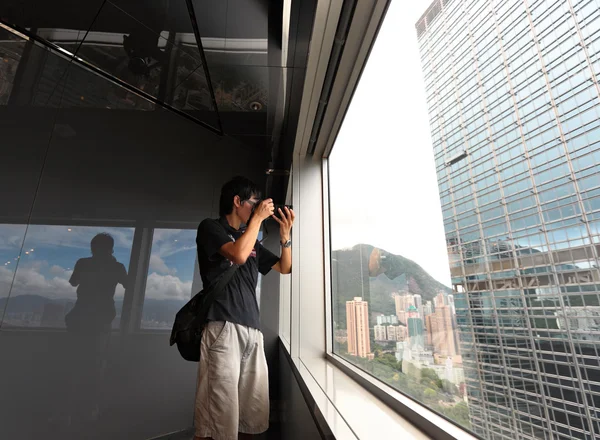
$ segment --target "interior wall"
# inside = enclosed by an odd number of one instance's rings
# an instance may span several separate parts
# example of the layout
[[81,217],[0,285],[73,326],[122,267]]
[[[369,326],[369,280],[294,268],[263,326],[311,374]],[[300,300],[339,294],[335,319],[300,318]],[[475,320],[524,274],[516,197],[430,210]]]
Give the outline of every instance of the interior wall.
[[[0,438],[43,439],[83,438],[144,439],[187,428],[192,424],[197,364],[184,361],[168,341],[170,332],[162,317],[134,322],[136,314],[117,311],[110,333],[105,337],[85,326],[103,314],[102,307],[85,316],[85,325],[67,333],[64,316],[75,306],[76,288],[69,283],[78,261],[90,257],[90,239],[100,232],[109,232],[115,240],[114,258],[128,271],[126,286],[116,285],[115,303],[130,301],[141,308],[150,304],[148,294],[155,295],[172,318],[180,305],[191,296],[195,261],[194,230],[201,218],[218,214],[218,196],[221,185],[233,175],[243,174],[263,185],[264,158],[228,137],[218,137],[184,119],[130,96],[131,109],[113,108],[115,95],[125,93],[106,81],[37,47],[23,42],[22,52],[36,53],[35,75],[19,76],[23,66],[2,83],[2,94],[8,93],[15,105],[0,101],[0,207]],[[88,276],[88,291],[104,293],[115,276],[116,264],[110,263],[82,271]]]
[[[271,406],[271,418],[272,422],[277,422],[277,410],[279,403],[279,359],[279,352],[278,348],[279,344],[279,335],[280,277],[288,277],[291,275],[281,275],[273,270],[269,275],[262,278],[260,303],[261,325],[264,341],[265,354],[269,368],[269,386]],[[267,224],[267,233],[262,244],[273,253],[280,255],[279,229],[278,224],[270,220]]]
[[312,414],[318,409],[309,407],[302,393],[302,389],[295,376],[289,359],[289,355],[281,345],[278,345],[279,354],[278,356],[279,360],[280,404],[280,419],[281,439],[294,440],[317,439],[323,438]]

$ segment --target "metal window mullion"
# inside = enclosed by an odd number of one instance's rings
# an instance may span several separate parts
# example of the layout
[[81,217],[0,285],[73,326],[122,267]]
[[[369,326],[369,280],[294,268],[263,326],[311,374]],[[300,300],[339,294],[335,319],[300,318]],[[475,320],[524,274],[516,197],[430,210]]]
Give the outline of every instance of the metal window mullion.
[[[463,282],[465,299],[467,300],[467,315],[469,318],[472,337],[472,348],[480,347],[479,337],[475,335],[475,321],[472,314],[470,293],[466,281],[466,274],[464,262],[464,256],[462,250],[462,246],[459,246],[461,261],[461,267]],[[481,361],[475,362],[480,396],[484,396],[483,382],[485,383]],[[487,423],[491,423],[490,416],[490,409],[486,400],[482,398],[481,403],[482,416]],[[467,40],[469,43],[467,51],[473,56],[475,47],[469,23],[467,26]],[[454,194],[452,194],[453,210],[455,219],[457,218],[457,214],[455,206]],[[453,63],[452,69],[455,82],[457,81],[457,72]],[[460,115],[461,124],[465,124],[464,116],[461,108]],[[481,243],[483,239],[481,225],[479,225],[479,232],[480,236],[479,241]],[[451,176],[449,168],[447,172],[450,187],[452,187]],[[480,426],[486,434],[490,434],[488,427]],[[474,204],[477,210],[478,206],[477,197],[473,197]],[[476,84],[481,96],[481,85],[479,80]],[[466,15],[465,0],[461,4]],[[470,157],[468,157],[469,168],[471,168],[470,163]],[[460,230],[456,221],[457,232]],[[457,236],[460,237],[460,232]],[[477,357],[476,353],[473,354]]]
[[[494,147],[494,143],[490,139],[491,150],[496,172],[498,176],[497,186],[500,192],[503,201],[504,199],[504,190],[502,181],[499,177],[499,164]],[[505,54],[502,47],[502,40],[498,27],[498,23],[494,20],[495,35],[500,45],[502,54],[502,67],[505,71],[507,78],[510,78]],[[513,263],[517,271],[520,288],[520,296],[523,305],[527,304],[522,284],[522,281],[518,267],[518,260],[514,248],[511,251],[513,259]],[[504,347],[502,333],[500,329],[498,318],[498,311],[496,307],[494,284],[490,281],[492,292],[493,306],[498,335],[502,347]],[[524,318],[526,323],[531,346],[535,354],[535,340],[534,342],[529,317],[529,312],[525,306],[525,314]],[[507,226],[509,239],[512,244],[513,241],[510,225],[510,219],[505,203],[502,202],[505,222]],[[492,137],[491,122],[486,111],[486,124],[490,138]],[[508,387],[511,408],[514,410],[513,405],[513,395],[511,387]],[[542,407],[549,420],[549,416],[544,397],[542,397]],[[507,365],[504,351],[502,348],[500,352],[504,365]],[[539,374],[539,366],[537,362],[537,356],[533,357]],[[516,117],[518,121],[518,113],[515,108]],[[505,375],[507,383],[508,383],[508,375]],[[490,266],[486,258],[486,265]],[[492,2],[492,8],[496,5]],[[516,425],[514,429],[519,429]],[[475,65],[478,65],[476,60]],[[510,420],[514,423],[516,421]]]
[[[537,40],[537,35],[527,0],[523,0],[537,52],[543,74],[548,85],[548,92],[555,115],[557,125],[560,135],[560,140],[565,152],[565,156],[572,176],[574,175],[570,157],[566,144],[565,138],[555,102],[550,87],[550,83],[538,41]],[[562,295],[560,291],[560,282],[553,259],[552,251],[548,250],[548,256],[558,290],[558,298],[560,307],[566,317],[566,310]],[[565,329],[568,336],[568,341],[574,361],[577,378],[580,384],[582,380],[579,362],[575,355],[576,351],[570,327],[567,325]],[[591,411],[588,404],[587,399],[584,399],[586,416],[590,431],[594,434],[594,426]],[[575,186],[578,200],[580,204],[580,208],[584,208],[579,189],[575,178],[571,180]],[[589,238],[591,235],[589,224],[584,216],[584,218]],[[543,232],[546,236],[547,242],[549,248],[550,243],[548,239],[546,228],[543,226]],[[572,7],[570,0],[568,0],[572,17],[575,22]],[[580,41],[583,46],[583,40],[577,27],[580,37]],[[584,389],[580,388],[580,392],[585,395]],[[592,252],[596,253],[595,246]],[[587,65],[590,70],[592,65]],[[585,215],[584,209],[581,215]],[[598,261],[598,256],[596,255],[596,261]],[[597,89],[599,93],[600,95],[600,89]],[[535,195],[537,198],[537,190]]]
[[141,320],[145,294],[154,229],[141,224],[135,228],[130,264],[129,267],[130,270],[128,286],[125,293],[122,313],[121,330],[122,334],[130,334],[139,330],[141,326]]

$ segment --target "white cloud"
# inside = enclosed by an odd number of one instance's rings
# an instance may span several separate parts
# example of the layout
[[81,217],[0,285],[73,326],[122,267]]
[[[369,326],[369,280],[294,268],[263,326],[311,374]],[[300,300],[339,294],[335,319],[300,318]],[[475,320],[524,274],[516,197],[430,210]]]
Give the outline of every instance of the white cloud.
[[54,265],[50,268],[50,272],[55,275],[62,275],[65,273],[65,269],[58,265]]
[[155,299],[189,299],[191,295],[192,283],[191,281],[185,282],[173,275],[161,275],[154,272],[148,276],[146,284],[146,298]]
[[125,291],[124,287],[120,284],[119,283],[116,287],[114,297],[116,299],[123,299],[124,297]]
[[[47,270],[52,275],[47,277],[40,271],[48,267],[48,262],[38,260],[19,267],[13,284],[14,271],[4,266],[0,266],[0,297],[6,297],[9,293],[12,297],[20,295],[38,295],[53,299],[68,298],[76,300],[76,288],[70,285],[68,281],[73,270],[67,270],[56,264]],[[159,274],[153,271],[148,277],[146,284],[146,297],[154,299],[187,299],[191,298],[192,282],[185,282],[173,274]],[[115,299],[120,299],[124,297],[125,290],[119,283],[115,291]]]
[[150,258],[150,270],[163,274],[175,275],[177,272],[177,268],[169,268],[162,258],[157,254],[153,253]]
[[75,299],[76,295],[75,290],[69,283],[66,277],[66,270],[60,275],[55,276],[51,278],[46,278],[43,274],[39,272],[39,265],[25,267],[19,267],[16,274],[12,288],[11,296],[15,296],[28,294],[33,295],[38,295],[53,299],[62,298],[71,298]]

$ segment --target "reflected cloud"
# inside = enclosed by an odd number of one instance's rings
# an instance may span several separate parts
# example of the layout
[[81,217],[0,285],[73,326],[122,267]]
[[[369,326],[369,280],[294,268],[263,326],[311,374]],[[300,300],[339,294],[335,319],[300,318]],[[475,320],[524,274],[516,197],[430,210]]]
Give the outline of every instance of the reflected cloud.
[[73,296],[74,290],[68,283],[68,278],[72,272],[56,265],[53,266],[48,270],[55,275],[47,278],[41,271],[49,267],[48,261],[35,261],[26,265],[20,265],[15,276],[13,270],[9,270],[4,267],[0,267],[0,291],[11,292],[11,296],[17,296],[26,294],[43,296],[49,299],[67,298]]
[[160,256],[156,254],[152,254],[150,258],[150,270],[157,272],[160,274],[166,274],[173,275],[177,272],[177,268],[169,268],[164,261]]
[[185,300],[189,299],[192,286],[192,281],[183,281],[178,277],[171,275],[160,275],[154,272],[148,276],[146,287],[146,297],[154,299],[176,299]]

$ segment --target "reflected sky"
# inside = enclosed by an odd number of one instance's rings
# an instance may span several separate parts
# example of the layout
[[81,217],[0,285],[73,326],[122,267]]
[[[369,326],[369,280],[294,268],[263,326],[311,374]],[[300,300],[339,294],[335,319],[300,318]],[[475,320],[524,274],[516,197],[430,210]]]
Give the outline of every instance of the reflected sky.
[[[0,312],[6,307],[4,325],[39,326],[44,320],[44,315],[48,310],[47,303],[56,303],[64,307],[65,314],[76,298],[76,288],[70,285],[69,280],[75,264],[79,259],[91,256],[90,241],[98,233],[108,233],[115,239],[114,256],[128,271],[135,228],[56,225],[30,225],[27,231],[25,225],[0,224],[0,300]],[[147,300],[174,300],[179,306],[191,296],[195,256],[195,230],[157,229],[154,233],[145,294]],[[125,291],[122,285],[117,285],[114,298],[120,312]],[[51,326],[63,326],[62,312],[54,312],[61,316],[54,317]],[[169,311],[169,325],[176,311]],[[118,318],[112,324],[118,327]],[[159,303],[154,308],[163,308]]]

